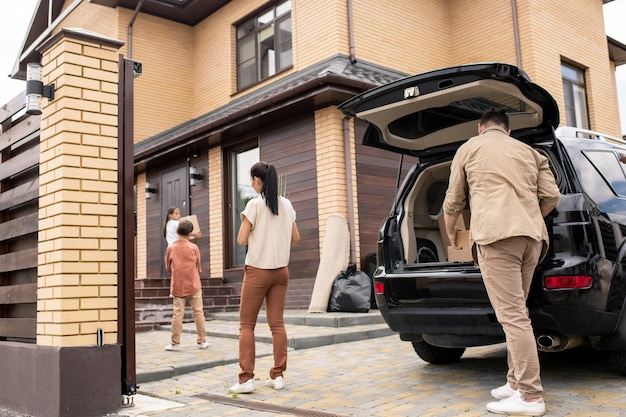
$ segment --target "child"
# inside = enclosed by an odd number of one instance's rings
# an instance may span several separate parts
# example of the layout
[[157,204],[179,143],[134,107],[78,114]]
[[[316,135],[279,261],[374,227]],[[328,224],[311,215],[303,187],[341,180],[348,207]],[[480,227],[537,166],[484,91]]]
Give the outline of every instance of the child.
[[171,273],[170,294],[173,298],[173,308],[171,343],[164,347],[166,351],[180,351],[180,338],[182,330],[182,322],[187,299],[192,309],[197,332],[197,342],[200,349],[205,349],[209,346],[206,340],[205,315],[204,317],[201,285],[199,273],[201,272],[201,259],[198,247],[189,241],[193,225],[189,220],[181,220],[176,230],[179,238],[167,247],[164,258],[166,270]]
[[[163,229],[163,236],[167,239],[168,246],[178,239],[177,229],[181,216],[180,209],[174,206],[169,208],[166,215],[164,224]],[[200,238],[202,235],[200,231],[190,233],[193,238]]]

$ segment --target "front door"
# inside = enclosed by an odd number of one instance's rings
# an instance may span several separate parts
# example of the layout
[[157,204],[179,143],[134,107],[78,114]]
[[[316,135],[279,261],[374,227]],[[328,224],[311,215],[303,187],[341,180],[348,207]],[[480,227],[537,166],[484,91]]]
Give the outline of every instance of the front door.
[[[189,189],[188,168],[187,164],[172,167],[169,171],[162,172],[161,177],[161,219],[165,220],[169,207],[178,207],[182,217],[189,215]],[[162,253],[164,253],[167,243],[164,238],[162,241]],[[165,277],[167,273],[163,268],[162,272]]]

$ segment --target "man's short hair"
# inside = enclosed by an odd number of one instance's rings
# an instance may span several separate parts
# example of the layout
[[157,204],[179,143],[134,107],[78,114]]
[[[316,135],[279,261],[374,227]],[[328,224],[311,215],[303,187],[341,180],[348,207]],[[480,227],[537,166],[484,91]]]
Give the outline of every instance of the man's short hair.
[[496,125],[502,127],[507,131],[510,129],[509,124],[509,119],[505,109],[492,109],[484,113],[480,121],[480,125],[484,127],[488,127],[492,125]]
[[184,236],[188,236],[193,230],[193,224],[188,220],[181,220],[178,226],[176,231],[178,235]]

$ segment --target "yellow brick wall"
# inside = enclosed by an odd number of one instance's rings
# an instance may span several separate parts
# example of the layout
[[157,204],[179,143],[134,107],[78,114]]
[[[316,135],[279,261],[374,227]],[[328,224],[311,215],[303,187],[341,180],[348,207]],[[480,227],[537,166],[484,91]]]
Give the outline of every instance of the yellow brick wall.
[[222,234],[224,233],[223,226],[223,187],[222,148],[218,146],[210,149],[208,154],[209,204],[209,226],[210,234],[209,238],[210,246],[210,270],[209,276],[213,278],[219,278],[223,277],[224,264],[223,253],[223,244],[224,238]]
[[450,0],[448,4],[450,17],[447,27],[450,34],[452,65],[481,62],[502,62],[516,65],[516,58],[515,39],[512,8],[510,1],[475,0],[471,2],[460,0]]
[[[292,0],[292,12],[294,68],[241,92],[236,92],[236,37],[234,24],[267,4],[264,0],[234,0],[194,27],[171,22],[140,12],[133,26],[133,58],[144,63],[144,74],[136,80],[136,99],[135,142],[139,141],[224,105],[230,101],[335,54],[349,55],[347,3],[343,0],[308,1]],[[517,64],[511,2],[486,0],[434,0],[381,2],[377,0],[353,1],[353,14],[356,58],[411,74],[448,66],[474,62],[493,61]],[[556,0],[548,3],[538,0],[516,0],[523,67],[538,84],[547,87],[562,109],[563,103],[560,70],[561,57],[586,67],[592,128],[616,135],[619,123],[612,69],[607,63],[608,55],[603,27],[602,0]],[[114,9],[85,2],[63,23],[67,27],[83,27],[127,42],[128,26],[133,10],[118,7]],[[120,52],[127,53],[127,44]]]
[[38,307],[37,344],[63,347],[96,344],[96,330],[100,328],[105,332],[104,343],[117,343],[117,117],[117,95],[106,91],[111,85],[117,83],[117,49],[74,39],[68,34],[43,52],[44,84],[54,83],[56,87],[55,99],[45,105],[41,119],[39,236],[38,255]]
[[147,242],[146,203],[145,193],[146,178],[146,174],[142,173],[136,177],[136,215],[137,219],[136,252],[136,279],[143,279],[147,278]]
[[[334,107],[329,107],[315,111],[315,129],[317,176],[318,214],[319,228],[319,241],[323,243],[326,230],[326,220],[330,214],[340,214],[348,221],[346,177],[343,131],[342,122],[343,118],[341,112]],[[320,257],[323,249],[320,244]]]
[[[613,69],[609,63],[607,44],[605,33],[601,30],[604,26],[601,0],[575,0],[564,2],[543,2],[528,0],[519,0],[520,25],[524,28],[522,34],[522,53],[523,67],[529,74],[533,81],[546,88],[557,101],[561,114],[561,125],[565,125],[564,104],[562,84],[560,69],[561,60],[565,60],[587,69],[586,80],[591,129],[600,131],[619,137],[619,119]],[[555,24],[557,18],[559,23]]]
[[[392,2],[382,2],[378,0],[353,1],[355,48],[356,59],[378,64],[411,74],[422,72],[451,65],[451,45],[448,1],[434,0],[396,0]],[[338,52],[349,54],[347,37],[346,42]],[[323,17],[323,2],[316,2],[319,6],[318,19]],[[347,16],[341,20],[347,34]],[[338,3],[345,4],[344,0]]]

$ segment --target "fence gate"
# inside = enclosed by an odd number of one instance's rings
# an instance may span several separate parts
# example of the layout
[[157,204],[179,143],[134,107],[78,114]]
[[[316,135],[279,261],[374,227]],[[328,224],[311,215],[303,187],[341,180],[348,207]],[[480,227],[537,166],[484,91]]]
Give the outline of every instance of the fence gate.
[[39,141],[40,117],[27,115],[24,110],[24,94],[20,94],[0,109],[0,302],[0,341],[12,341],[28,343],[36,343],[37,321],[38,206],[39,188]]

